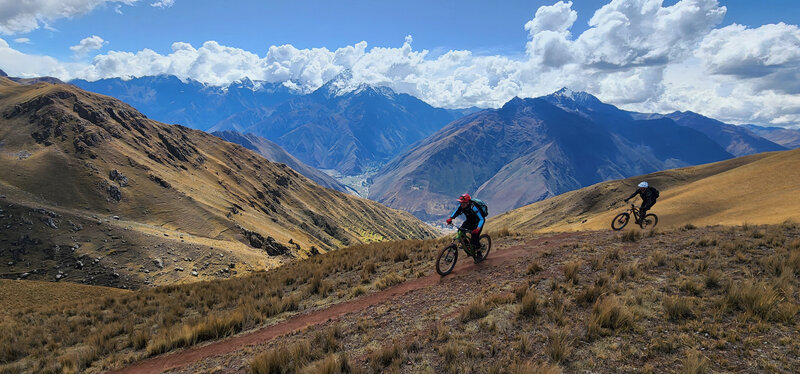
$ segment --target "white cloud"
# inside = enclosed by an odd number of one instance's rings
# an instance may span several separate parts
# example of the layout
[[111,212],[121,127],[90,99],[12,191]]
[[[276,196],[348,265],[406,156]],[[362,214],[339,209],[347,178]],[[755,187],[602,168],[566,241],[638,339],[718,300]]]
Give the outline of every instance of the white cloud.
[[62,18],[68,18],[88,13],[98,6],[105,3],[121,3],[130,5],[139,0],[22,0],[0,0],[0,33],[10,35],[29,32],[46,25],[50,21]]
[[174,6],[175,0],[160,0],[150,4],[152,7],[167,8]]
[[[289,44],[269,47],[262,55],[208,41],[198,47],[182,42],[173,43],[171,53],[163,55],[147,48],[136,52],[112,51],[94,57],[91,63],[65,64],[44,56],[26,56],[6,46],[0,46],[0,61],[14,61],[10,67],[1,67],[10,74],[54,75],[65,80],[76,78],[94,80],[102,78],[170,74],[215,85],[224,85],[244,77],[277,82],[308,92],[317,88],[346,69],[352,72],[353,82],[389,86],[397,91],[411,94],[439,107],[498,107],[514,96],[533,97],[551,93],[564,86],[594,94],[602,100],[631,110],[665,112],[677,110],[690,110],[730,122],[784,125],[800,125],[800,32],[796,25],[777,24],[751,28],[735,25],[716,29],[727,10],[715,0],[682,0],[666,8],[660,0],[613,0],[597,11],[590,20],[590,28],[579,35],[570,34],[578,15],[568,0],[539,8],[532,19],[523,26],[529,36],[524,57],[478,56],[469,51],[450,51],[433,57],[425,50],[415,50],[410,35],[397,47],[369,47],[365,41],[333,50],[325,48],[299,49]],[[30,63],[16,63],[9,53]]]
[[102,38],[96,35],[92,35],[92,36],[82,39],[78,45],[73,46],[69,47],[73,52],[77,56],[82,56],[87,54],[88,52],[100,49],[109,42],[103,40]]
[[11,76],[24,77],[52,76],[61,78],[64,77],[73,77],[72,72],[76,70],[84,67],[84,65],[69,63],[63,63],[51,57],[47,56],[28,55],[12,49],[5,40],[0,39],[0,60],[2,64],[1,68]]
[[24,38],[25,37],[21,38],[17,38],[13,40],[15,43],[26,44],[30,44],[31,42],[32,41],[28,38]]

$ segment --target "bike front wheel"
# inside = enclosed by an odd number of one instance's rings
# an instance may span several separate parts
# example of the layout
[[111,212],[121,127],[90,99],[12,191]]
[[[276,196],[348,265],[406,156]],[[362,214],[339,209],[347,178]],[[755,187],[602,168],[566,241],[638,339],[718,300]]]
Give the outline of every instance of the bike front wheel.
[[626,212],[625,213],[621,213],[614,217],[611,224],[612,229],[616,231],[620,230],[625,227],[628,223],[630,218],[630,214]]
[[481,235],[479,240],[480,248],[480,257],[477,258],[478,262],[482,261],[486,259],[491,249],[492,244],[491,237],[487,234]]
[[640,224],[641,228],[644,229],[653,228],[657,225],[658,221],[658,217],[654,214],[650,213],[652,214],[647,214]]
[[439,275],[444,276],[450,273],[455,267],[458,255],[458,249],[455,244],[451,244],[441,250],[436,263],[436,270]]

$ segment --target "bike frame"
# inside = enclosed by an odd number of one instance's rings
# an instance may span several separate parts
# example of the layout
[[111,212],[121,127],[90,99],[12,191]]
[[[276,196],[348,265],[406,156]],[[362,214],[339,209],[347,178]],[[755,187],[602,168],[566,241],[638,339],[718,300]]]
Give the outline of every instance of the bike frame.
[[453,241],[458,245],[459,243],[464,252],[470,256],[474,256],[476,254],[469,248],[471,248],[469,235],[467,235],[466,230],[459,228],[457,232],[456,236]]

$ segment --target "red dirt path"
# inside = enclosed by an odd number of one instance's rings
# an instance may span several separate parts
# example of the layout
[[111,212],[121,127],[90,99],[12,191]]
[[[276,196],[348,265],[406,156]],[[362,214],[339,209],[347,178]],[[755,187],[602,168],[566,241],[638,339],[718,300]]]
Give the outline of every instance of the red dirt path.
[[[331,306],[320,310],[298,315],[273,325],[267,326],[255,331],[231,338],[144,360],[121,369],[109,372],[113,374],[124,373],[156,373],[185,366],[209,357],[225,354],[240,349],[245,346],[257,344],[269,341],[275,338],[301,330],[309,326],[320,324],[352,312],[359,311],[373,305],[379,304],[393,298],[411,291],[434,286],[444,278],[435,274],[408,281],[387,289],[356,299]],[[546,245],[542,246],[535,245],[529,242],[506,249],[500,252],[493,251],[485,261],[478,265],[472,263],[469,258],[462,258],[461,263],[454,269],[453,273],[473,271],[476,267],[500,265],[529,253],[532,248],[542,249],[554,246],[566,239],[580,234],[574,233],[566,233],[540,239],[549,241]]]

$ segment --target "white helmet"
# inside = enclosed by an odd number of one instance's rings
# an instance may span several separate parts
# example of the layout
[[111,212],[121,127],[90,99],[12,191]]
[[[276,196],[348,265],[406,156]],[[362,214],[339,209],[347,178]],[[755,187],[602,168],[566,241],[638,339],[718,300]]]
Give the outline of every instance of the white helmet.
[[639,182],[638,187],[643,188],[647,188],[649,186],[647,182],[644,181],[640,183]]

